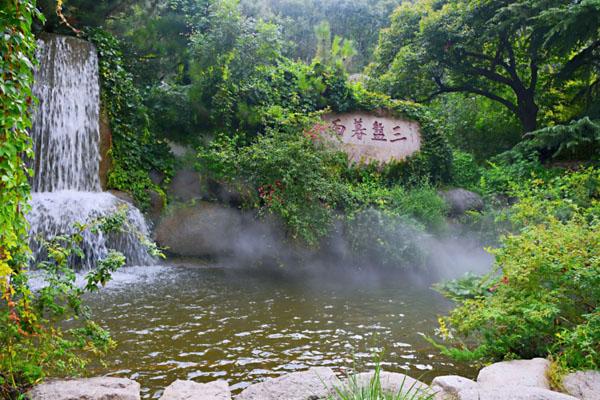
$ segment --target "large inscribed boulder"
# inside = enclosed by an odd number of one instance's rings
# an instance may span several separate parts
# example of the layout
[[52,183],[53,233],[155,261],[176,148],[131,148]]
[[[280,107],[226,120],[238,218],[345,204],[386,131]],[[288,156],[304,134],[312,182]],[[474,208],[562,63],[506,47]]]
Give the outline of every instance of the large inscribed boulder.
[[404,160],[417,152],[421,149],[421,129],[418,122],[405,119],[364,112],[354,112],[341,114],[330,114],[323,116],[325,122],[339,140],[333,141],[342,150],[347,153],[351,161],[358,163],[368,163],[374,161],[385,163]]

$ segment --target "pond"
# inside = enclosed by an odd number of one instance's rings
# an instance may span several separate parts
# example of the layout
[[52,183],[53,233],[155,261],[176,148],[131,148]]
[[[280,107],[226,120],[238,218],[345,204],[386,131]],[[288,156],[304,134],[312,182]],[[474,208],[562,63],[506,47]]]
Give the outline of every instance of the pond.
[[164,387],[176,379],[187,379],[202,382],[225,378],[236,392],[256,381],[315,366],[330,366],[340,373],[346,368],[368,368],[372,363],[374,353],[383,350],[382,365],[388,371],[404,372],[428,382],[436,375],[457,374],[472,376],[476,373],[471,367],[455,363],[442,356],[425,341],[424,335],[433,335],[437,316],[446,312],[452,305],[425,285],[400,277],[378,277],[368,273],[333,272],[328,276],[314,276],[269,271],[202,267],[185,262],[157,267],[136,267],[122,270],[106,289],[89,297],[94,317],[111,332],[118,345],[105,361],[106,366],[94,365],[87,371],[89,375],[110,374],[129,377],[141,383],[143,398],[158,398]]

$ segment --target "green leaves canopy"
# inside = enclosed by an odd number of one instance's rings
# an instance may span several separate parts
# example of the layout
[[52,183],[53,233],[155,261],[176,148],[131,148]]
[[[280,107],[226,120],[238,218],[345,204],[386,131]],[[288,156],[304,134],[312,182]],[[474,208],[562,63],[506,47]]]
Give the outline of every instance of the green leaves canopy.
[[[553,104],[566,104],[583,91],[588,93],[597,86],[597,73],[592,60],[598,56],[599,36],[600,0],[591,0],[576,2],[561,0],[526,0],[506,1],[484,0],[420,0],[413,3],[404,3],[393,13],[391,26],[382,32],[374,63],[368,69],[374,87],[382,90],[395,97],[425,100],[445,93],[460,92],[484,96],[504,106],[518,117],[525,132],[534,130],[538,127],[540,106],[550,109]],[[573,80],[561,94],[553,93],[553,88],[565,86],[565,79]],[[571,115],[567,112],[562,112],[567,120]],[[579,18],[583,14],[582,23],[579,27]]]

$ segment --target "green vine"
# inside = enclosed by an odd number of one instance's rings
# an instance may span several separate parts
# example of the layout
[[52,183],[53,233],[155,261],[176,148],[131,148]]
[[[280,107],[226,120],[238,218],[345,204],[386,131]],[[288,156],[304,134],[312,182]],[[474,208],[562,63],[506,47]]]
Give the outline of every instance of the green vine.
[[[163,185],[168,183],[173,173],[173,160],[166,142],[156,138],[151,130],[147,111],[143,103],[139,90],[134,86],[132,76],[125,68],[123,56],[118,40],[108,32],[98,29],[93,29],[86,32],[87,39],[96,45],[99,56],[99,69],[101,84],[101,97],[102,105],[108,116],[113,139],[111,152],[112,164],[108,179],[108,187],[130,193],[142,209],[149,208],[151,191],[158,193],[164,202],[166,197]],[[161,182],[154,182],[149,174],[154,170],[160,177]]]
[[30,193],[30,189],[27,178],[30,173],[25,166],[25,157],[32,157],[32,144],[27,131],[31,126],[30,111],[34,101],[31,90],[33,79],[32,69],[34,61],[35,39],[31,31],[32,19],[41,17],[35,6],[35,0],[0,0],[0,29],[2,36],[0,43],[0,199],[0,277],[7,277],[13,272],[17,273],[20,266],[24,265],[24,257],[28,254],[27,239],[27,223],[25,219]]

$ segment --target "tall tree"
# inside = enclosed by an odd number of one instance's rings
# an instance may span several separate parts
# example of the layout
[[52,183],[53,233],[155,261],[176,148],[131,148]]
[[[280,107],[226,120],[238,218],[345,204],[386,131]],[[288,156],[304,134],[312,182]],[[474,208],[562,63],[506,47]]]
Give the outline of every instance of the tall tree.
[[[563,79],[580,79],[574,75],[587,71],[587,80],[596,81],[598,76],[590,67],[598,62],[600,7],[600,0],[418,0],[413,3],[404,3],[393,13],[391,26],[382,32],[374,62],[368,69],[372,84],[394,96],[422,101],[431,99],[444,93],[461,92],[483,96],[501,104],[517,116],[525,132],[534,131],[538,127],[541,97],[549,104],[548,93],[541,93],[543,88],[548,90]],[[580,80],[575,86],[582,85]]]

